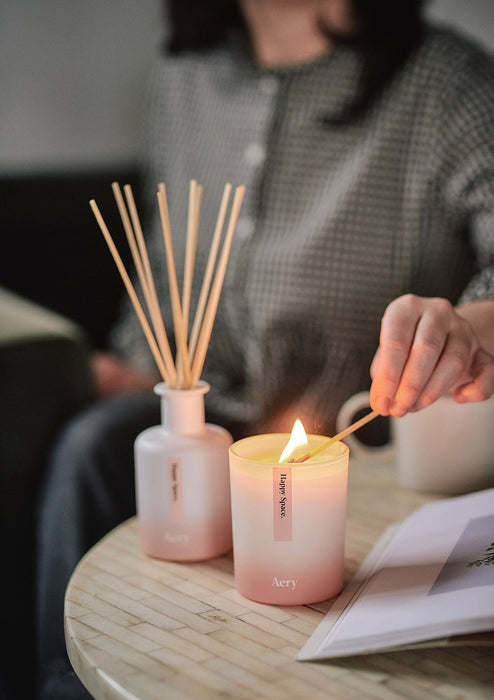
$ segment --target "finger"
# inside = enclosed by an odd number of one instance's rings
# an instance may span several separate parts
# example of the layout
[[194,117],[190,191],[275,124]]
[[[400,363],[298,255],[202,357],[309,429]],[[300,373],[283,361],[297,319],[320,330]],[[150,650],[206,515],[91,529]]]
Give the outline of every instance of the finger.
[[[398,417],[405,415],[416,403],[427,385],[436,373],[438,364],[443,353],[447,346],[449,322],[443,317],[438,318],[437,314],[426,310],[418,322],[412,346],[399,383],[390,411],[391,415]],[[469,359],[467,352],[466,362],[468,365]],[[451,387],[451,381],[446,388]]]
[[472,381],[462,385],[454,390],[453,395],[454,400],[460,403],[465,403],[485,400],[491,397],[494,393],[494,358],[486,352],[479,351],[476,356],[476,360],[473,367],[474,377]]
[[408,296],[391,303],[387,308],[383,316],[381,327],[380,342],[375,367],[375,373],[371,387],[370,398],[372,407],[382,415],[388,415],[391,403],[394,398],[412,344],[416,326],[420,317],[420,306],[416,304],[413,297]]
[[370,375],[373,380],[376,374],[379,361],[379,349],[378,347],[371,363],[370,370]]
[[413,410],[418,410],[431,404],[446,392],[450,391],[452,387],[458,386],[459,382],[466,385],[473,378],[471,373],[468,371],[471,364],[471,349],[467,340],[456,335],[449,334],[447,338],[446,344],[432,375],[420,394],[413,406]]

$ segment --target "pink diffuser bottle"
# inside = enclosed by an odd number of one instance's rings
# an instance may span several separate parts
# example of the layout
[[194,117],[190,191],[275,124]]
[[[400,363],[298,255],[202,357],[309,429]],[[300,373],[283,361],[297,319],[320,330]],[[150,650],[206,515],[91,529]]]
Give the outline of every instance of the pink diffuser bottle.
[[228,449],[232,441],[231,435],[222,427],[205,423],[204,396],[210,386],[202,381],[190,389],[171,389],[164,383],[157,384],[154,391],[161,396],[162,425],[147,429],[138,436],[135,443],[135,456],[137,509],[142,549],[151,556],[167,560],[186,561],[204,560],[226,553],[232,545]]

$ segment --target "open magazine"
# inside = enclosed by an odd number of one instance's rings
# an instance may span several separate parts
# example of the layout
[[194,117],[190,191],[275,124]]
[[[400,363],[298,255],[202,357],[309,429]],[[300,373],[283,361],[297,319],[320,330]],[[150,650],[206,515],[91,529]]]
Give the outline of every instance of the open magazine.
[[[312,660],[389,650],[464,634],[481,633],[494,630],[494,488],[463,496],[442,500],[423,506],[400,524],[386,531],[298,655],[298,660]],[[484,635],[483,641],[494,643],[494,635]]]

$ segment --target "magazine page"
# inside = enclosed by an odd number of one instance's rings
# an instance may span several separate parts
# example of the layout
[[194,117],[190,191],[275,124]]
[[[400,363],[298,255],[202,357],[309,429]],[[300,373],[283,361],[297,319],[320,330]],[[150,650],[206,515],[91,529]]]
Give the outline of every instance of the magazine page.
[[443,500],[423,506],[379,543],[300,653],[298,659],[320,658],[370,652],[455,635],[494,629],[494,488],[465,496]]

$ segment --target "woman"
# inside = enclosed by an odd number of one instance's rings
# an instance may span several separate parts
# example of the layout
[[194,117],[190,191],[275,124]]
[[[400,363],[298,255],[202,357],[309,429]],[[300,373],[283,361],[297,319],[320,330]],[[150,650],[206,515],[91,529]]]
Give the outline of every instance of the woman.
[[[246,0],[240,4],[242,15],[232,3],[218,3],[216,17],[210,3],[171,3],[171,57],[158,68],[151,113],[148,190],[153,193],[158,179],[167,179],[171,202],[184,213],[187,180],[195,177],[217,192],[228,177],[247,183],[248,195],[224,295],[225,337],[217,327],[213,340],[226,345],[218,354],[223,375],[225,355],[238,356],[230,370],[241,405],[238,420],[265,424],[290,401],[305,404],[307,417],[316,415],[319,426],[331,426],[343,395],[359,387],[346,385],[343,355],[354,359],[347,372],[364,371],[355,383],[365,384],[383,310],[394,299],[384,318],[379,352],[372,366],[371,402],[381,414],[398,416],[422,407],[452,389],[458,401],[481,400],[492,393],[494,380],[490,359],[480,349],[493,350],[494,337],[491,271],[486,271],[465,291],[477,268],[492,256],[489,204],[475,202],[487,186],[492,152],[487,130],[481,143],[477,142],[484,121],[490,122],[487,94],[480,96],[489,75],[474,65],[478,58],[449,35],[426,32],[419,20],[419,3],[364,2],[328,1],[311,2]],[[331,406],[316,392],[327,362],[325,386],[343,385]],[[277,307],[260,321],[250,310],[267,299]],[[236,56],[221,48],[228,30],[237,32]],[[282,289],[295,308],[282,309],[273,299]],[[133,362],[137,351],[125,338],[118,348]],[[235,347],[247,333],[252,342],[253,367],[249,365],[249,349]],[[254,256],[259,271],[245,275],[239,268]],[[299,374],[309,368],[302,383],[285,381],[288,372]],[[181,92],[191,91],[187,104],[170,105]],[[324,257],[323,273],[314,278],[314,262]],[[307,312],[316,323],[315,336],[305,327]],[[269,387],[262,397],[245,396],[260,386]],[[300,233],[304,231],[302,264],[298,264]],[[346,245],[346,257],[337,258],[335,246]],[[208,86],[205,96],[194,85],[198,79]],[[337,343],[340,360],[325,350]],[[207,124],[198,130],[196,120],[208,114]],[[144,341],[136,322],[136,346]],[[250,48],[237,46],[247,33]],[[194,148],[187,147],[190,134],[196,134]],[[246,286],[244,299],[238,293],[238,282]],[[332,283],[334,265],[342,281]],[[342,328],[360,323],[359,333]],[[451,307],[464,291],[461,307]],[[251,318],[239,320],[243,306]],[[231,119],[219,116],[231,106]],[[377,290],[372,300],[366,282]],[[277,355],[270,364],[265,358],[268,352]],[[477,115],[471,108],[484,99]],[[288,347],[283,356],[278,355],[282,343]],[[338,329],[325,334],[323,325]],[[290,193],[299,188],[298,202]],[[278,95],[262,95],[272,88]],[[450,304],[430,297],[448,298]],[[309,347],[299,348],[304,337]],[[305,304],[296,303],[305,294]]]
[[[420,21],[420,3],[370,0],[251,0],[206,2],[178,0],[169,3],[171,32],[168,49],[156,67],[150,95],[147,129],[146,193],[153,197],[158,181],[167,182],[174,234],[185,230],[188,182],[192,177],[205,185],[197,265],[206,257],[223,183],[246,184],[247,189],[204,372],[211,385],[207,408],[214,421],[231,428],[235,436],[257,430],[289,429],[297,414],[311,431],[332,433],[336,414],[344,399],[370,385],[372,406],[384,415],[400,416],[427,405],[449,390],[459,402],[481,400],[494,392],[494,86],[492,62],[477,49],[451,33],[427,27]],[[157,420],[156,400],[145,392],[157,379],[147,346],[132,310],[127,307],[113,335],[114,354],[98,355],[93,362],[99,396],[114,398],[97,403],[67,428],[54,452],[40,512],[39,621],[43,697],[77,697],[79,685],[67,669],[62,630],[63,591],[71,571],[85,550],[109,529],[134,513],[132,445],[135,434]],[[162,251],[156,207],[153,201],[148,228],[152,257],[160,271]],[[183,240],[176,240],[177,268],[182,269]]]

